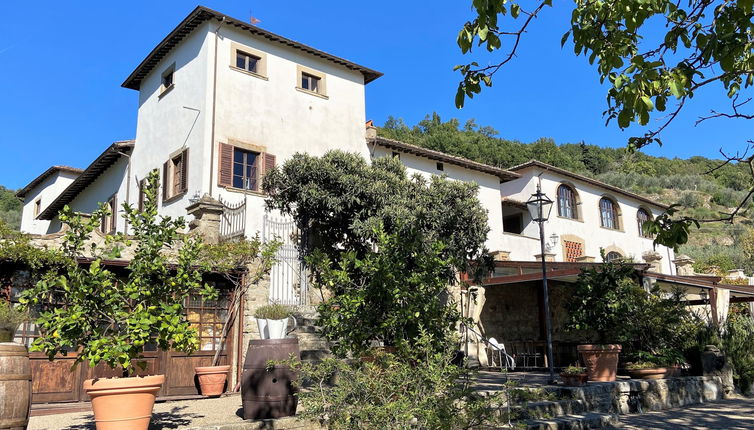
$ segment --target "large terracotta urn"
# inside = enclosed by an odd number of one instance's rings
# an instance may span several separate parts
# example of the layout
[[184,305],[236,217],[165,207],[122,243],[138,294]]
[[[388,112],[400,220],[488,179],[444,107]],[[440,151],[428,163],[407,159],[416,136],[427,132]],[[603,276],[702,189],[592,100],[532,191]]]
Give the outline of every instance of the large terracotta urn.
[[155,375],[153,376],[117,378],[102,378],[86,380],[83,387],[91,399],[92,406],[97,430],[148,430],[156,397],[165,379],[165,375]]
[[577,346],[577,350],[580,354],[587,371],[588,381],[605,382],[615,381],[616,377],[619,355],[622,348],[621,345],[613,344],[601,345],[588,344]]

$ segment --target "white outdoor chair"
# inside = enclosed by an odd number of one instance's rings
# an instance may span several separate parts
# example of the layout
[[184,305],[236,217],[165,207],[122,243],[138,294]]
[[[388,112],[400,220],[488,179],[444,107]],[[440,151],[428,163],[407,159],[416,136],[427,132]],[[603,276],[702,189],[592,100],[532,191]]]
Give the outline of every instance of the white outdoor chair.
[[499,365],[501,370],[514,370],[516,365],[513,357],[506,353],[504,344],[500,343],[494,338],[490,338],[487,342],[487,348],[489,356],[491,357],[490,362],[491,366],[495,366],[495,358],[497,355],[497,365]]

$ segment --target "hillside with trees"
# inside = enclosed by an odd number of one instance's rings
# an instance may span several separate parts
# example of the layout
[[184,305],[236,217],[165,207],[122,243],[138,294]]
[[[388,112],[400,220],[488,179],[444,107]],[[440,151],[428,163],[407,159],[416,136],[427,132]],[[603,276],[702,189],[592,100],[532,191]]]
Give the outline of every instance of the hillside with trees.
[[12,228],[16,230],[20,228],[22,205],[21,201],[15,196],[15,192],[0,185],[0,221],[2,221]]
[[[411,127],[399,119],[390,117],[378,131],[380,136],[459,156],[503,168],[508,168],[535,159],[629,190],[667,204],[680,204],[682,214],[701,219],[716,219],[723,213],[730,213],[746,195],[754,181],[746,166],[698,156],[687,159],[657,157],[638,152],[629,152],[624,148],[607,148],[581,142],[557,144],[552,138],[542,138],[530,143],[504,139],[493,128],[476,124],[472,119],[463,124],[456,119],[444,121],[435,112]],[[689,243],[681,247],[680,252],[688,255],[697,260],[697,270],[706,270],[711,266],[717,266],[723,271],[740,267],[750,273],[754,271],[754,204],[748,201],[741,217],[737,217],[733,223],[711,222],[702,224],[701,229],[693,229]]]

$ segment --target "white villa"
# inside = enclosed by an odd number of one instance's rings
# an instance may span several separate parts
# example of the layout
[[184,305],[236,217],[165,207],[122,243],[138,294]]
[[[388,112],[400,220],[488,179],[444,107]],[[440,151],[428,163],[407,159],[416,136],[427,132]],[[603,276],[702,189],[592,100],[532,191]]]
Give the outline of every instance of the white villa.
[[[688,284],[697,290],[725,289],[709,278],[693,279],[687,259],[676,259],[672,249],[654,244],[640,229],[641,223],[662,213],[668,207],[641,196],[538,161],[504,169],[377,136],[365,117],[365,86],[381,76],[379,72],[200,6],[167,34],[125,80],[121,86],[139,92],[137,125],[134,139],[112,143],[84,170],[54,165],[17,193],[24,201],[21,230],[36,235],[54,235],[62,229],[57,214],[66,204],[79,213],[91,213],[101,201],[120,213],[123,201],[138,206],[143,197],[140,191],[144,178],[155,169],[160,172],[162,185],[159,212],[169,216],[185,216],[191,222],[200,199],[205,195],[222,205],[219,232],[220,239],[261,234],[294,228],[278,215],[265,213],[260,184],[265,172],[301,151],[318,156],[333,148],[358,153],[367,159],[397,155],[409,171],[478,183],[479,199],[488,212],[490,232],[485,246],[495,253],[498,266],[490,282],[473,289],[478,299],[471,313],[483,333],[537,353],[542,332],[541,316],[531,310],[540,304],[535,287],[541,278],[540,258],[553,263],[553,308],[558,310],[557,283],[572,282],[580,267],[601,262],[599,250],[603,249],[608,259],[623,258],[638,264],[652,281]],[[306,304],[305,277],[290,273],[291,262],[272,271],[269,299],[291,304]],[[538,226],[530,220],[525,203],[541,181],[542,191],[555,202],[549,221],[545,223],[547,246],[546,254],[541,256]],[[128,232],[129,227],[119,214],[103,222],[102,232]],[[754,290],[726,290],[730,296],[754,294]],[[566,350],[568,339],[554,335]],[[244,348],[232,344],[237,358]]]

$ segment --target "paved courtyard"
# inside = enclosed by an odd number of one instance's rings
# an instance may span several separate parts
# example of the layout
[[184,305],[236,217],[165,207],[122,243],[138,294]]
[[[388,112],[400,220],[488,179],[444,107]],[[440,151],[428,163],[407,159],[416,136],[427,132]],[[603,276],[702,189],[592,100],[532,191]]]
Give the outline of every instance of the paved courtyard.
[[660,430],[669,429],[722,430],[754,429],[754,399],[745,399],[733,399],[658,412],[653,412],[641,415],[620,415],[621,429],[655,429]]

